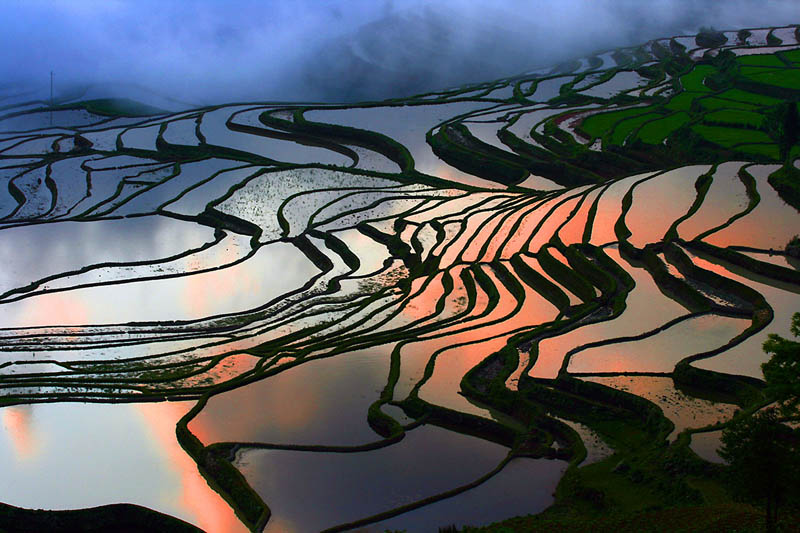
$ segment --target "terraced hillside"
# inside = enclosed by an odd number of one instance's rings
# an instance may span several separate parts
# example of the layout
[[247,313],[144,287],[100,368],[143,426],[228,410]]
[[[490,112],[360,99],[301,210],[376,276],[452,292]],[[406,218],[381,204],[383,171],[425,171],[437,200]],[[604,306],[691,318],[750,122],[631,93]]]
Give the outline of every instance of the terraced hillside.
[[[51,104],[10,86],[0,92],[0,237],[4,267],[0,282],[0,399],[7,420],[24,405],[59,402],[170,402],[180,446],[240,521],[209,526],[202,510],[170,506],[147,494],[136,502],[177,515],[204,528],[278,531],[420,529],[454,522],[479,524],[546,509],[560,480],[559,498],[622,507],[703,503],[718,484],[719,431],[737,408],[753,409],[771,402],[761,391],[762,342],[771,331],[789,337],[790,316],[800,308],[800,262],[783,251],[798,229],[800,49],[797,26],[677,37],[604,53],[508,79],[403,99],[344,106],[243,103],[168,113],[117,100],[88,100],[77,92]],[[65,404],[76,432],[92,421],[84,404]],[[111,503],[100,491],[79,506]],[[621,501],[626,492],[637,491],[640,504]]]

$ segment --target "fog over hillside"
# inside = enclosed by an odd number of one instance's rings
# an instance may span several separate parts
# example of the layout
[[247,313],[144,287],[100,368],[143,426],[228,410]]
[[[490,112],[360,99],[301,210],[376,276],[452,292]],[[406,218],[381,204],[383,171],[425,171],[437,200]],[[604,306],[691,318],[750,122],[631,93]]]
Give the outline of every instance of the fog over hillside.
[[304,100],[347,101],[385,98],[506,76],[611,47],[628,45],[677,33],[693,33],[702,25],[719,28],[800,23],[796,0],[648,0],[575,0],[547,1],[497,0],[479,3],[467,0],[421,1],[315,0],[198,0],[191,2],[176,0],[10,0],[0,3],[0,42],[5,52],[0,58],[0,84],[49,87],[49,71],[54,70],[59,90],[97,83],[92,94],[144,94],[151,90],[191,105],[240,100]]

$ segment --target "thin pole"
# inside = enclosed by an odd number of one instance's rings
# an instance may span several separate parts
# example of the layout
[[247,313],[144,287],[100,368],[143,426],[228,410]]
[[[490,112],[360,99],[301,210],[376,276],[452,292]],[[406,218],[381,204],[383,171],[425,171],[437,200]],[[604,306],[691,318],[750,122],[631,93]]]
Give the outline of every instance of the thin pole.
[[52,108],[54,103],[53,92],[53,72],[51,69],[50,74],[50,124],[52,127],[53,123],[53,113]]

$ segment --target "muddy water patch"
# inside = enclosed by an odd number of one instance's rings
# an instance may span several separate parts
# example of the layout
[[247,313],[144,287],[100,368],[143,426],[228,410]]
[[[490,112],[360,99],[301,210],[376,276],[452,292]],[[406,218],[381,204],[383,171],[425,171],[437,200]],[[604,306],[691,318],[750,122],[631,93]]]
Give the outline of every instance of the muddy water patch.
[[698,428],[724,422],[730,419],[737,409],[736,405],[713,402],[688,395],[675,387],[673,380],[669,377],[631,376],[619,376],[615,377],[593,377],[584,379],[630,393],[648,400],[657,405],[668,419],[676,426],[668,438],[672,442],[679,433],[688,428]]

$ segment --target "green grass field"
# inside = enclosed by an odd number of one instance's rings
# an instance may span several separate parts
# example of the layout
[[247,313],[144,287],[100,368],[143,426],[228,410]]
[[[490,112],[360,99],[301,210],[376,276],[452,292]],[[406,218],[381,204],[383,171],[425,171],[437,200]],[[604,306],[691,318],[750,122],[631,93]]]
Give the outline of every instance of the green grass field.
[[720,109],[752,110],[758,110],[760,106],[714,96],[706,96],[708,97],[699,98],[697,101],[700,107],[704,110],[708,111]]
[[691,72],[681,77],[681,83],[686,91],[707,92],[712,92],[712,90],[703,84],[703,80],[709,75],[714,73],[716,69],[710,65],[697,65]]
[[757,128],[761,127],[764,121],[764,115],[756,112],[746,110],[734,109],[722,109],[712,112],[706,113],[702,119],[706,122],[715,122],[734,123],[748,125]]
[[[786,96],[786,89],[800,90],[800,68],[789,68],[786,62],[774,54],[733,57],[729,56],[713,62],[697,64],[680,77],[682,90],[661,104],[611,111],[588,117],[581,126],[584,131],[595,138],[611,133],[608,139],[612,145],[619,146],[637,141],[649,144],[661,144],[686,124],[692,124],[692,131],[706,140],[719,146],[773,159],[780,159],[780,153],[774,139],[767,134],[767,117]],[[786,60],[800,61],[800,49],[782,55]],[[716,85],[706,86],[708,79],[713,79]],[[684,141],[676,137],[671,142],[680,144]]]
[[737,144],[746,143],[770,143],[771,139],[764,132],[753,130],[748,130],[737,128],[713,126],[700,124],[692,126],[692,130],[708,140],[724,147],[731,147]]
[[582,124],[583,130],[592,137],[601,137],[605,134],[613,129],[617,122],[629,117],[634,117],[651,111],[655,109],[651,106],[606,113],[602,113],[588,117]]
[[654,113],[648,113],[646,114],[640,115],[623,120],[617,123],[610,138],[612,144],[621,145],[628,136],[632,132],[648,121],[657,120],[661,115]]
[[663,118],[649,122],[642,126],[638,132],[636,138],[648,144],[659,144],[673,132],[685,124],[689,122],[690,118],[689,114],[685,112],[678,112]]
[[754,66],[771,67],[784,68],[787,66],[778,58],[772,54],[761,54],[757,55],[742,56],[736,61],[743,66]]
[[782,70],[770,70],[760,73],[754,71],[752,74],[747,74],[747,78],[752,79],[761,83],[772,85],[785,88],[800,90],[800,69],[784,69]]

